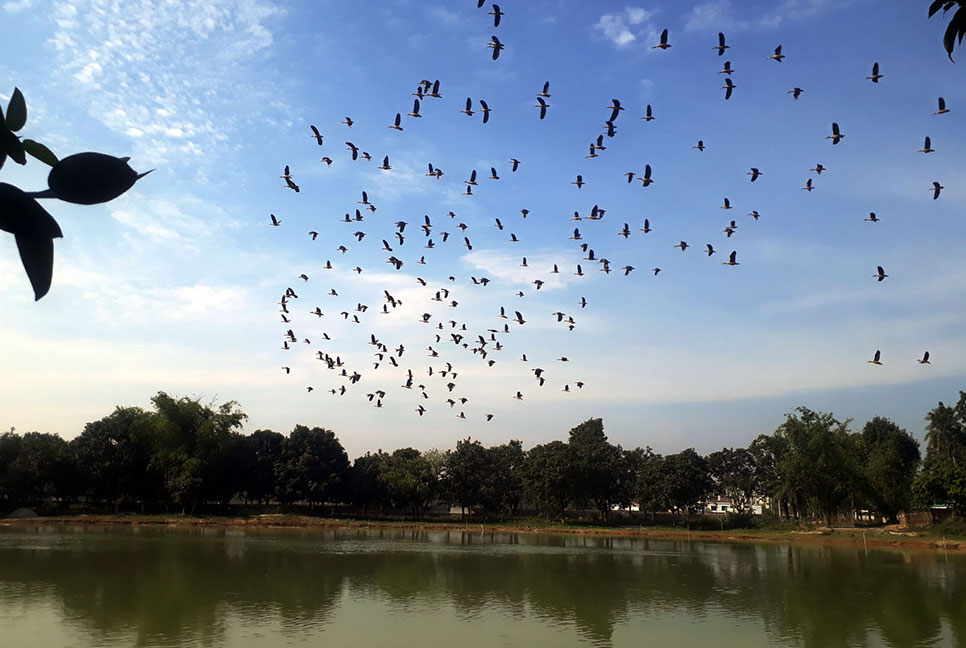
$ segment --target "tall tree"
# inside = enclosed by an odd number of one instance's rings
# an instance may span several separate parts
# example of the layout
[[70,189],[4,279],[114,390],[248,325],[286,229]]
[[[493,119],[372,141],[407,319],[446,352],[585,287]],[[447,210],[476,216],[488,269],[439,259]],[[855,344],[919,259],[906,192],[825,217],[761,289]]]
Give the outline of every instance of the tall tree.
[[607,520],[612,504],[620,499],[620,481],[613,479],[618,470],[622,449],[609,443],[604,432],[602,418],[592,418],[571,429],[567,446],[570,456],[570,465],[572,480],[572,492],[576,503],[581,506],[586,502],[590,501],[597,510],[601,520]]
[[488,458],[486,450],[479,441],[473,441],[469,438],[457,442],[456,450],[447,453],[444,468],[444,488],[451,499],[461,506],[463,513],[479,504],[483,497],[483,488],[488,472]]
[[303,500],[312,505],[340,499],[343,494],[343,486],[348,470],[348,457],[333,431],[317,427],[309,428],[303,425],[297,425],[283,443],[281,457],[276,466],[277,492],[279,500],[285,503]]
[[713,488],[707,461],[691,447],[679,453],[665,456],[662,468],[667,500],[672,510],[684,513],[695,513],[699,503],[704,500]]
[[382,506],[389,503],[387,490],[380,478],[382,466],[388,459],[389,455],[380,449],[375,453],[368,453],[355,459],[349,472],[348,489],[350,500],[354,506],[361,508],[364,515],[371,506]]
[[890,420],[880,417],[875,417],[864,425],[861,434],[861,446],[866,494],[873,507],[884,515],[895,521],[899,512],[908,509],[912,495],[912,483],[920,463],[919,443],[903,429]]
[[513,516],[518,512],[523,492],[523,479],[522,474],[525,457],[521,441],[512,439],[508,443],[487,448],[487,464],[489,472],[482,486],[482,503],[487,510],[494,512],[505,512]]
[[950,408],[941,402],[926,415],[926,435],[927,449],[922,471],[914,480],[912,488],[914,500],[917,506],[924,508],[937,504],[947,504],[959,515],[966,515],[966,392],[961,392],[956,406]]
[[394,451],[380,466],[380,478],[394,507],[407,511],[417,518],[421,517],[426,509],[438,495],[439,483],[438,476],[433,464],[417,450],[413,448],[405,448]]
[[280,433],[271,430],[259,429],[243,439],[243,444],[245,449],[243,469],[244,477],[242,486],[247,498],[263,504],[267,503],[276,493],[276,483],[275,466],[281,459],[285,437]]
[[540,513],[551,519],[563,520],[567,505],[571,501],[572,473],[570,466],[570,454],[566,444],[558,440],[535,446],[528,451],[524,462],[523,479],[526,494],[534,503]]
[[707,458],[708,466],[713,483],[713,492],[730,499],[733,508],[738,512],[743,512],[749,510],[759,491],[759,485],[756,477],[755,460],[751,452],[744,448],[723,448],[722,450],[712,453]]

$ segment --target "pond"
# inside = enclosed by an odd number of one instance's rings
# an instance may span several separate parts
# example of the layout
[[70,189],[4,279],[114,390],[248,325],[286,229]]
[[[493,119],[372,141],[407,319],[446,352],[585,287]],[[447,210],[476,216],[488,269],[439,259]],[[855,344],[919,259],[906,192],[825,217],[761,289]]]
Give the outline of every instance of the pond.
[[18,525],[0,528],[0,643],[4,646],[217,646],[273,648],[277,646],[431,646],[446,643],[462,646],[715,646],[966,646],[966,556],[936,552],[905,552],[829,546],[698,542],[577,536],[393,530],[332,530]]

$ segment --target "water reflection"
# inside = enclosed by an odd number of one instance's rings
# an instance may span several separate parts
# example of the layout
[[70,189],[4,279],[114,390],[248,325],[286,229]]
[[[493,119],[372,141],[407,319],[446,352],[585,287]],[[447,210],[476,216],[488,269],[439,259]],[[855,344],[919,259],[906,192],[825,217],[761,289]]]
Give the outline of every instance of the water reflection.
[[826,547],[700,543],[610,538],[386,530],[317,531],[283,530],[60,527],[0,527],[0,631],[32,614],[49,623],[50,610],[58,611],[66,634],[79,644],[132,643],[139,645],[226,645],[241,620],[261,647],[306,635],[344,641],[381,631],[401,646],[421,632],[447,623],[472,624],[480,645],[487,645],[486,633],[500,645],[555,643],[568,636],[572,643],[612,644],[616,633],[649,643],[662,632],[670,632],[679,645],[699,645],[708,639],[687,634],[698,627],[720,646],[727,633],[738,633],[743,643],[817,646],[856,645],[922,646],[966,643],[966,561],[963,557]]

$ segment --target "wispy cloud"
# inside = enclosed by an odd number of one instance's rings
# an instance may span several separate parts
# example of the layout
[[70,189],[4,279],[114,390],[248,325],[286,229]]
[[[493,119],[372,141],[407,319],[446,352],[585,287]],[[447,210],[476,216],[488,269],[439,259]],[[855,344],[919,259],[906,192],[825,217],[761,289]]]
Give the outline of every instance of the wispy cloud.
[[766,29],[776,28],[786,21],[807,18],[851,4],[861,0],[784,0],[775,6],[771,2],[768,9],[757,11],[748,11],[746,3],[739,3],[743,11],[737,11],[731,0],[709,0],[693,7],[685,18],[685,31],[704,31]]
[[117,3],[106,0],[56,1],[51,11],[57,26],[51,41],[58,54],[59,74],[75,94],[88,103],[90,115],[112,130],[131,139],[140,159],[153,163],[182,161],[192,165],[212,148],[229,140],[240,117],[232,104],[242,84],[249,95],[260,92],[245,75],[246,66],[274,40],[268,24],[283,11],[273,2],[213,0],[186,0],[168,3]]
[[619,48],[627,47],[639,39],[652,40],[656,41],[656,31],[649,21],[656,12],[637,7],[627,7],[624,11],[604,14],[594,26],[595,31],[602,35]]
[[12,13],[22,11],[29,8],[34,5],[34,0],[12,0],[2,4],[2,6],[5,11]]

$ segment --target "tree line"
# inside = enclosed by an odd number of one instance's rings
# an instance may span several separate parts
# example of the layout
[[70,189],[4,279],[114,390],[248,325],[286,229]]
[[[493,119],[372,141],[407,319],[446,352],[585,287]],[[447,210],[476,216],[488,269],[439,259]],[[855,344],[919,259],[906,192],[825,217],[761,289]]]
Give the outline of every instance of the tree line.
[[625,449],[608,441],[601,418],[589,419],[570,430],[566,441],[556,440],[524,450],[519,439],[489,447],[469,438],[457,442],[455,449],[421,451],[411,447],[365,453],[351,462],[333,430],[297,425],[287,436],[269,429],[242,434],[245,415],[234,400],[217,406],[160,392],[151,400],[153,408],[119,407],[106,417],[87,424],[81,434],[68,442],[53,433],[0,434],[0,512],[22,506],[53,508],[79,503],[97,510],[195,513],[199,508],[224,510],[237,499],[260,505],[306,506],[311,509],[359,514],[401,514],[419,519],[435,505],[453,505],[479,516],[507,518],[536,512],[553,520],[564,520],[591,509],[604,522],[618,509],[637,505],[642,512],[685,515],[698,512],[709,498],[726,497],[737,514],[747,513],[755,502],[766,499],[772,512],[781,518],[830,520],[864,510],[894,520],[901,511],[946,504],[958,515],[966,514],[966,391],[953,407],[940,403],[926,415],[926,454],[922,460],[918,441],[892,421],[876,416],[856,432],[833,415],[798,407],[772,434],[761,434],[746,447],[725,448],[703,456],[691,448],[663,456],[647,448]]

